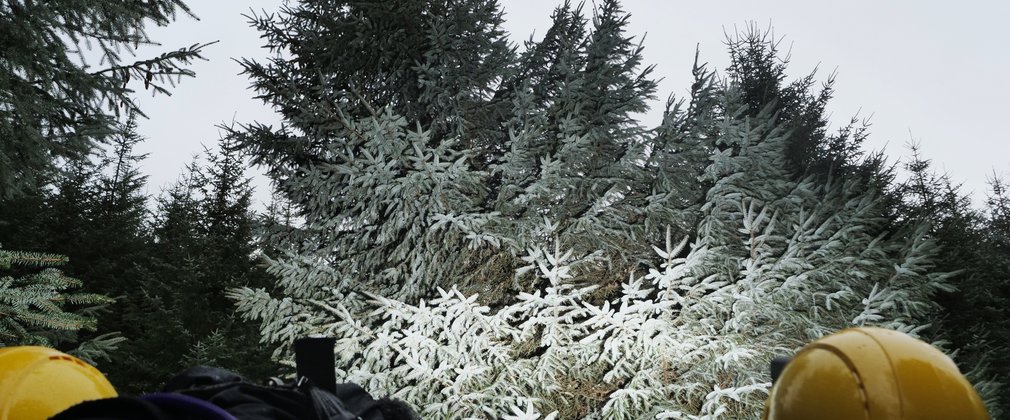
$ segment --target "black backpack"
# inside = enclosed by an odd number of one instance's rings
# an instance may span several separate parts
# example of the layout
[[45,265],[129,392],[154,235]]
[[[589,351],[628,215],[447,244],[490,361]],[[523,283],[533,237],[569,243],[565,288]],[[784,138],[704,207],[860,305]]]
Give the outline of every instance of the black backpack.
[[335,393],[320,388],[307,381],[290,385],[266,386],[249,383],[235,373],[222,369],[196,366],[173,378],[162,392],[135,397],[122,397],[91,401],[79,404],[55,416],[52,420],[132,420],[136,419],[173,420],[387,420],[414,420],[419,418],[410,407],[400,401],[388,399],[375,399],[356,384],[338,384]]
[[303,339],[296,342],[296,360],[299,378],[295,383],[284,385],[259,385],[251,383],[236,373],[218,368],[200,366],[192,368],[169,380],[161,392],[137,397],[121,397],[84,402],[61,412],[52,420],[316,420],[415,420],[420,419],[410,407],[401,401],[385,398],[375,399],[358,385],[351,383],[335,384],[332,351],[334,342],[330,339]]

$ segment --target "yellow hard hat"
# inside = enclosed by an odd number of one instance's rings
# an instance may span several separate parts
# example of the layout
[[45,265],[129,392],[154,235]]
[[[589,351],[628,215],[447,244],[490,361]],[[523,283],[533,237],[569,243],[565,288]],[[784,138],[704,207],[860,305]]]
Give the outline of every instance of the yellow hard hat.
[[934,347],[903,333],[879,328],[850,328],[806,345],[788,362],[772,389],[764,411],[763,420],[806,420],[810,419],[833,420],[923,420],[927,419],[960,420],[985,420],[989,417],[979,396],[951,359]]
[[25,420],[46,419],[80,402],[117,396],[116,391],[101,372],[90,365],[72,356],[49,348],[33,346],[0,348],[0,420]]

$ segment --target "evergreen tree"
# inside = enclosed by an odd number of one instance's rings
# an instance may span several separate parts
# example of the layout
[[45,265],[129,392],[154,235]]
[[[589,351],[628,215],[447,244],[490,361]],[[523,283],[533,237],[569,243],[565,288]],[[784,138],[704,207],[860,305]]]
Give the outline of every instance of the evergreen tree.
[[186,298],[174,298],[187,292],[184,288],[196,284],[187,273],[198,273],[201,268],[197,260],[201,250],[198,246],[198,204],[193,198],[192,186],[184,180],[169,188],[159,199],[152,224],[146,257],[138,268],[140,272],[132,282],[116,313],[123,334],[131,340],[123,344],[119,355],[106,370],[110,379],[125,392],[138,393],[154,391],[183,368],[179,363],[181,357],[188,352],[195,339],[185,324],[192,311],[178,304]]
[[[518,168],[513,164],[500,167],[504,171],[535,174],[511,205],[525,207],[519,218],[537,223],[542,216],[562,223],[562,231],[588,242],[585,248],[576,247],[579,251],[603,246],[616,263],[625,255],[637,253],[631,248],[636,238],[637,203],[630,203],[628,199],[632,186],[647,180],[640,163],[645,157],[645,130],[633,118],[648,109],[646,104],[655,91],[655,82],[648,78],[651,66],[640,71],[641,48],[623,33],[628,19],[616,1],[606,1],[596,10],[591,31],[581,40],[555,39],[553,34],[581,21],[580,11],[561,8],[555,12],[555,26],[543,42],[548,52],[554,43],[566,46],[555,53],[553,68],[541,70],[560,72],[559,79],[538,126],[527,123],[510,148],[515,149],[531,146],[532,156],[514,156],[534,165],[534,168]],[[514,235],[520,237],[528,235],[527,231]]]
[[[117,325],[108,323],[106,319],[114,294],[90,282],[86,284],[74,278],[83,274],[91,275],[82,269],[90,265],[76,259],[85,258],[80,250],[89,250],[88,234],[96,191],[95,185],[96,169],[85,162],[70,162],[55,183],[53,190],[43,190],[4,200],[4,229],[0,229],[0,239],[16,248],[31,250],[27,252],[0,250],[13,258],[14,267],[7,277],[7,292],[14,291],[14,301],[7,301],[24,310],[31,306],[45,309],[34,314],[32,334],[42,338],[30,340],[18,339],[6,340],[0,345],[31,344],[52,346],[79,356],[94,363],[101,359],[113,359],[112,351],[119,347],[124,338],[117,332]],[[7,312],[11,322],[18,322],[18,315]],[[41,250],[57,251],[65,255],[53,254]],[[96,325],[102,325],[102,332],[96,331]],[[53,328],[46,332],[42,327]]]
[[[53,198],[54,218],[58,226],[75,217],[82,218],[76,228],[70,227],[52,232],[53,241],[46,248],[69,254],[72,262],[69,267],[76,275],[91,279],[88,289],[118,296],[130,291],[141,274],[137,267],[145,264],[149,239],[145,226],[148,215],[146,189],[146,176],[140,174],[139,165],[147,155],[135,155],[134,148],[145,139],[136,133],[136,114],[131,114],[123,128],[123,132],[110,139],[110,144],[84,179],[70,179],[60,185],[59,194]],[[72,201],[75,194],[88,194]]]
[[[210,155],[206,166],[193,165],[185,183],[173,187],[160,202],[158,215],[151,224],[144,194],[146,180],[137,169],[144,156],[132,152],[143,139],[135,133],[135,118],[128,119],[124,133],[113,138],[106,153],[93,160],[71,162],[54,181],[54,189],[41,195],[39,218],[17,220],[0,231],[5,241],[31,238],[34,242],[16,242],[20,248],[56,250],[72,257],[65,270],[77,276],[94,279],[84,287],[88,291],[118,297],[115,310],[89,313],[106,330],[118,330],[129,340],[120,344],[114,358],[101,366],[123,392],[149,392],[157,389],[163,382],[185,368],[195,353],[217,352],[215,360],[252,378],[264,378],[277,372],[268,348],[259,345],[256,327],[233,316],[233,303],[223,297],[224,289],[234,286],[267,286],[266,273],[255,265],[253,237],[256,222],[250,212],[251,188],[243,176],[244,164],[233,151]],[[93,338],[93,331],[79,334],[82,339]]]
[[750,116],[763,111],[766,106],[787,129],[787,160],[795,176],[835,177],[858,176],[871,188],[882,190],[891,179],[881,155],[876,154],[865,155],[861,145],[869,133],[869,122],[855,118],[832,134],[828,130],[828,117],[824,110],[833,95],[835,74],[831,74],[818,90],[814,90],[816,71],[793,81],[787,81],[786,69],[789,61],[788,55],[783,55],[779,49],[780,39],[770,30],[762,30],[750,23],[743,32],[730,35],[726,41],[730,55],[730,64],[727,70],[727,77],[740,86],[743,102],[748,105]]
[[552,154],[557,148],[558,138],[544,132],[548,125],[547,112],[558,93],[579,65],[579,52],[586,33],[586,23],[581,6],[574,9],[568,1],[554,10],[551,25],[541,42],[527,41],[520,59],[519,71],[503,85],[513,90],[511,117],[501,129],[509,134],[504,153],[491,167],[490,192],[495,201],[493,205],[509,219],[520,218],[530,207],[518,196],[527,194],[527,189],[541,177],[543,158]]
[[16,345],[40,345],[61,348],[92,363],[110,357],[109,353],[124,339],[116,334],[105,334],[89,340],[82,340],[79,334],[96,330],[96,311],[106,305],[111,304],[113,300],[105,296],[72,290],[80,287],[82,283],[55,268],[66,263],[67,258],[59,255],[0,250],[0,270],[4,270],[0,282],[0,347]]
[[[87,292],[118,297],[115,310],[92,311],[91,315],[105,331],[122,331],[131,339],[150,333],[133,330],[129,309],[134,307],[135,289],[146,274],[144,269],[149,263],[149,238],[146,227],[145,177],[139,174],[137,167],[143,158],[131,152],[136,144],[144,140],[135,133],[135,118],[130,118],[125,126],[126,132],[111,138],[109,149],[95,159],[70,161],[52,182],[52,189],[39,191],[40,201],[30,204],[24,203],[25,199],[11,199],[12,207],[34,210],[39,216],[25,219],[16,214],[11,215],[11,229],[0,232],[4,240],[24,249],[57,251],[69,257],[63,268],[74,276],[90,279],[83,287]],[[107,363],[103,364],[103,370],[116,377],[124,355],[121,351]],[[103,337],[94,332],[84,332],[78,335],[81,339]],[[120,349],[130,346],[129,342],[119,345]]]
[[[207,162],[196,175],[202,179],[195,184],[200,188],[200,217],[202,244],[199,266],[194,277],[201,280],[203,292],[198,301],[193,293],[202,289],[195,287],[176,297],[179,310],[196,314],[187,325],[190,332],[196,339],[181,363],[186,366],[189,359],[215,361],[216,365],[234,370],[251,379],[265,379],[277,373],[278,367],[271,358],[272,349],[260,344],[257,325],[243,320],[234,314],[234,302],[224,296],[227,290],[237,287],[265,287],[270,285],[270,278],[257,260],[259,251],[256,247],[255,235],[259,227],[251,208],[253,189],[244,174],[246,163],[231,140],[224,138],[219,143],[220,153],[205,152]],[[191,311],[194,301],[207,305],[203,311]]]
[[160,198],[152,230],[149,254],[138,277],[126,293],[125,304],[120,316],[124,331],[132,340],[123,346],[122,357],[109,369],[110,375],[127,390],[134,392],[148,392],[159,388],[165,380],[196,362],[209,363],[237,371],[251,379],[263,379],[277,373],[277,367],[271,360],[272,349],[260,345],[256,326],[233,315],[233,303],[223,296],[226,289],[239,286],[264,287],[268,285],[268,277],[255,261],[254,234],[257,223],[250,210],[252,189],[243,174],[245,165],[231,145],[224,141],[220,153],[205,152],[206,163],[191,164],[183,178]]
[[[89,227],[94,204],[97,200],[96,180],[100,171],[90,160],[74,160],[63,165],[61,172],[53,181],[54,190],[47,200],[47,225],[41,227],[47,234],[43,236],[43,249],[52,249],[57,252],[67,253],[72,262],[85,257],[75,253],[92,251],[88,249],[89,242],[84,233]],[[49,248],[55,244],[56,248]]]
[[122,247],[110,253],[121,255],[130,248],[135,247],[142,247],[141,243],[145,236],[143,231],[148,214],[147,207],[147,197],[144,190],[146,186],[147,176],[141,174],[139,164],[148,156],[134,154],[135,148],[146,139],[137,134],[137,113],[131,113],[121,135],[112,138],[109,152],[103,157],[100,167],[102,172],[97,181],[98,200],[93,222],[100,226],[108,226],[118,230],[108,233],[107,239]]
[[[183,66],[200,57],[200,44],[129,64],[122,51],[132,52],[138,45],[152,43],[143,30],[149,21],[161,26],[170,23],[178,10],[189,11],[180,0],[160,0],[136,3],[97,0],[85,2],[56,1],[44,3],[13,1],[0,4],[0,98],[0,206],[3,210],[3,244],[23,249],[93,251],[82,237],[96,213],[87,208],[99,195],[91,182],[96,175],[89,159],[97,148],[122,131],[118,120],[122,112],[140,113],[131,96],[131,86],[140,85],[167,94],[165,84],[176,83],[173,79],[194,74]],[[110,299],[98,295],[63,293],[68,288],[80,286],[79,282],[51,268],[31,275],[4,278],[5,326],[36,337],[59,336],[61,341],[33,339],[37,343],[64,346],[77,339],[77,332],[93,328],[97,309]],[[102,356],[120,340],[112,335],[101,335],[78,344],[78,354],[89,360]],[[1,251],[5,268],[11,263],[30,264],[49,259],[50,254]],[[72,257],[68,269],[76,274],[104,269],[80,270],[86,260]],[[87,63],[85,48],[97,48],[98,69]],[[54,331],[24,330],[24,317],[29,316],[31,328],[46,327]],[[82,308],[62,308],[63,299]],[[89,284],[87,290],[103,289]],[[72,169],[62,174],[59,168]],[[64,229],[53,229],[60,223]]]
[[650,148],[643,163],[644,169],[649,176],[648,180],[632,187],[642,213],[645,218],[643,227],[648,241],[654,243],[662,241],[662,236],[655,234],[664,226],[669,226],[679,235],[692,235],[692,228],[697,223],[706,191],[712,186],[709,182],[700,178],[709,163],[709,155],[716,149],[715,140],[719,134],[718,125],[714,122],[721,116],[719,88],[714,75],[698,58],[700,51],[696,51],[692,74],[694,80],[687,98],[679,99],[672,96],[667,100],[661,123],[656,129],[650,143]]
[[[464,273],[459,264],[439,264],[452,249],[465,249],[468,231],[460,226],[486,223],[492,217],[478,207],[487,195],[480,169],[500,146],[479,133],[494,132],[485,126],[469,130],[478,121],[485,121],[484,108],[513,60],[500,28],[500,12],[493,0],[445,1],[299,3],[284,9],[280,16],[257,18],[253,24],[263,31],[270,47],[291,57],[267,63],[243,62],[259,94],[286,117],[286,125],[278,130],[254,124],[231,134],[255,163],[265,165],[285,198],[295,206],[298,216],[309,222],[309,229],[290,229],[294,249],[286,249],[276,256],[275,271],[309,269],[306,276],[315,277],[319,260],[327,263],[326,275],[347,278],[355,277],[391,290],[415,295],[443,272]],[[292,289],[312,290],[314,282],[292,282]],[[350,47],[342,51],[329,48],[336,42]],[[470,241],[480,248],[483,238],[471,236]]]
[[[122,111],[139,112],[131,97],[130,80],[161,93],[167,93],[164,83],[174,83],[173,78],[192,75],[184,66],[200,56],[201,46],[197,45],[133,63],[126,62],[122,51],[132,52],[137,45],[152,43],[143,30],[148,21],[163,27],[173,20],[177,11],[190,12],[181,0],[163,0],[126,4],[111,0],[93,0],[84,3],[67,1],[41,3],[14,1],[0,4],[0,45],[5,53],[0,59],[0,96],[4,105],[0,111],[0,137],[6,140],[0,143],[0,197],[9,198],[42,186],[63,159],[82,159],[117,131],[117,118]],[[84,48],[97,48],[100,68],[96,69],[87,63]]]
[[[244,59],[242,63],[261,99],[269,103],[287,119],[288,125],[280,131],[254,123],[248,132],[257,139],[246,144],[256,163],[266,164],[267,169],[332,162],[325,152],[327,131],[313,132],[342,114],[351,119],[371,116],[374,112],[371,107],[391,107],[396,114],[431,131],[433,140],[452,134],[476,153],[468,157],[478,168],[497,147],[484,123],[495,120],[493,101],[497,85],[511,64],[513,53],[501,28],[501,10],[493,0],[379,1],[341,1],[333,2],[303,1],[284,6],[278,15],[252,16],[252,25],[261,31],[268,47],[275,52],[285,52],[265,63]],[[333,109],[332,104],[339,104],[339,112]],[[333,49],[334,43],[345,48]]]
[[[563,239],[560,223],[545,223],[520,258],[525,264],[509,275],[535,277],[509,304],[489,307],[453,288],[416,303],[392,299],[366,290],[312,294],[282,291],[284,298],[273,298],[263,289],[242,288],[233,293],[245,315],[262,321],[264,337],[279,344],[305,334],[324,332],[338,338],[338,377],[411,402],[427,416],[441,418],[493,417],[510,418],[636,418],[660,416],[672,418],[757,417],[769,386],[764,366],[770,356],[791,351],[807,341],[848,325],[881,325],[915,334],[937,312],[930,296],[946,286],[948,275],[931,271],[937,248],[922,229],[888,238],[880,235],[888,221],[880,196],[856,193],[861,184],[851,180],[824,184],[792,178],[785,159],[786,130],[766,112],[750,117],[736,85],[722,86],[718,134],[704,175],[711,186],[699,211],[693,242],[675,240],[669,233],[664,248],[656,248],[653,269],[615,280],[620,286],[601,301],[595,291],[598,280],[585,277],[609,263],[596,252],[578,253]],[[291,268],[277,271],[285,285],[313,278]],[[316,276],[319,290],[327,291],[334,277]]]
[[997,179],[992,182],[993,191],[987,202],[988,214],[972,206],[970,198],[947,174],[935,174],[931,161],[922,157],[919,145],[911,144],[910,160],[903,165],[909,177],[892,192],[898,203],[895,213],[903,223],[928,223],[929,234],[942,248],[937,264],[939,269],[956,273],[950,280],[955,289],[940,294],[937,299],[944,309],[944,315],[936,326],[937,333],[948,340],[951,348],[957,350],[955,359],[986,399],[994,419],[999,417],[998,407],[1006,407],[1010,396],[1001,384],[1010,383],[1010,378],[1004,348],[1010,337],[1010,331],[1005,322],[1005,309],[1008,302],[1007,273],[1010,268],[1005,261],[1005,218],[1006,200],[1001,182]]
[[90,279],[86,290],[113,295],[118,295],[129,289],[136,273],[132,267],[143,264],[147,240],[145,225],[147,213],[144,191],[146,177],[140,175],[137,167],[144,156],[133,155],[132,148],[142,140],[135,132],[135,121],[131,118],[125,127],[127,131],[112,138],[109,149],[95,159],[69,161],[51,183],[51,189],[41,190],[28,199],[35,201],[27,204],[25,199],[13,199],[8,202],[14,213],[28,206],[38,216],[30,217],[15,213],[10,215],[10,229],[0,232],[0,238],[20,248],[32,250],[51,250],[70,257],[65,269],[76,276]]
[[[627,19],[614,0],[596,7],[591,24],[578,8],[565,3],[555,11],[553,26],[541,42],[528,42],[500,86],[512,109],[484,130],[505,129],[504,143],[486,171],[465,158],[487,152],[434,122],[459,118],[459,110],[428,105],[425,118],[394,100],[372,103],[382,98],[294,102],[326,91],[296,68],[271,67],[273,79],[251,72],[263,96],[284,110],[290,132],[254,126],[233,133],[239,146],[267,165],[276,184],[298,213],[296,222],[274,232],[267,256],[268,270],[279,278],[274,289],[247,287],[231,291],[245,317],[260,321],[264,338],[282,349],[300,335],[323,333],[338,338],[338,377],[411,402],[429,417],[564,418],[740,418],[757,416],[767,392],[766,360],[848,325],[877,325],[921,335],[938,312],[935,293],[950,290],[951,271],[937,267],[939,245],[922,222],[895,224],[884,187],[890,175],[878,162],[849,151],[856,134],[825,135],[823,105],[830,93],[810,94],[810,78],[784,90],[773,44],[757,36],[731,45],[732,76],[721,81],[696,62],[690,100],[670,102],[661,127],[646,131],[634,119],[655,89],[647,68],[639,70],[641,49],[622,33]],[[302,156],[266,153],[279,143],[312,145]],[[320,41],[310,58],[339,54]],[[316,30],[298,34],[315,40],[332,34]],[[312,15],[278,17],[280,23]],[[192,358],[208,357],[198,347]],[[809,147],[797,158],[795,146]]]
[[935,261],[937,271],[956,273],[948,282],[959,290],[944,290],[935,297],[943,309],[942,322],[934,323],[927,335],[936,339],[949,340],[962,370],[966,372],[987,402],[991,412],[996,416],[1007,400],[996,402],[1000,382],[1006,382],[998,348],[988,337],[1001,335],[1002,327],[984,320],[995,318],[984,314],[1002,299],[996,291],[1005,271],[991,262],[999,259],[985,253],[985,216],[971,207],[970,200],[948,176],[937,176],[930,170],[930,162],[921,158],[918,147],[913,145],[911,160],[904,165],[910,179],[900,183],[896,182],[894,172],[884,161],[881,154],[864,155],[859,146],[868,134],[868,124],[854,119],[834,134],[828,134],[824,109],[832,94],[833,74],[817,93],[810,90],[815,82],[812,74],[788,83],[785,74],[788,57],[781,57],[777,47],[779,42],[770,31],[760,31],[751,25],[745,33],[730,39],[730,78],[741,87],[744,101],[756,112],[760,104],[766,104],[788,131],[786,159],[792,172],[799,177],[812,176],[821,180],[840,179],[857,180],[880,197],[890,223],[880,231],[890,236],[903,232],[922,230],[942,248]]

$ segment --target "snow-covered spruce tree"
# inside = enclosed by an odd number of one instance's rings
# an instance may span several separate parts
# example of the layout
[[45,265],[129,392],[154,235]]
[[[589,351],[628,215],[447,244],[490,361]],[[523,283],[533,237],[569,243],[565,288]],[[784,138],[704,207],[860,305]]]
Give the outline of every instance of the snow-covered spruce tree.
[[662,241],[664,227],[672,228],[677,235],[691,235],[700,216],[700,210],[706,190],[711,186],[710,181],[700,177],[710,162],[709,156],[715,149],[715,140],[720,132],[716,120],[721,114],[719,87],[714,74],[703,64],[698,62],[697,50],[692,71],[693,81],[688,99],[681,99],[671,96],[667,101],[662,121],[653,133],[643,165],[646,176],[646,181],[631,185],[632,202],[644,217],[642,229],[648,242],[655,243]]
[[[506,66],[489,107],[507,115],[472,130],[459,130],[466,107],[418,107],[401,102],[410,98],[413,64],[398,63],[389,85],[371,78],[383,96],[367,93],[347,82],[377,67],[359,68],[353,50],[330,50],[343,31],[379,37],[380,24],[362,21],[369,13],[426,10],[439,1],[345,15],[349,8],[305,2],[259,24],[275,47],[293,53],[294,60],[246,66],[262,96],[283,112],[287,123],[279,130],[255,125],[231,134],[269,171],[301,222],[274,234],[267,262],[278,279],[276,291],[246,288],[231,291],[243,316],[261,321],[263,337],[283,351],[295,337],[319,333],[337,338],[338,378],[409,401],[428,418],[748,418],[757,416],[768,390],[767,359],[849,325],[882,325],[916,334],[936,311],[930,295],[945,286],[946,275],[932,272],[936,246],[918,226],[891,232],[883,197],[858,176],[799,176],[787,153],[797,130],[774,104],[750,104],[744,78],[717,81],[698,63],[689,101],[671,101],[661,127],[648,134],[634,120],[654,86],[637,70],[639,51],[621,32],[626,18],[613,0],[599,6],[590,25],[577,7],[561,6],[547,35]],[[492,133],[497,123],[505,133],[494,147],[476,147],[472,133]],[[439,27],[440,16],[422,13],[420,28]],[[473,292],[476,284],[497,295],[492,300]],[[456,16],[458,28],[474,24],[465,13]],[[398,56],[379,47],[373,57]]]
[[495,89],[513,64],[513,51],[504,40],[498,3],[484,0],[442,1],[303,2],[285,7],[279,15],[254,19],[272,49],[286,55],[266,63],[243,62],[259,94],[286,118],[280,130],[254,124],[231,133],[255,163],[265,165],[286,200],[291,202],[305,226],[274,235],[284,244],[274,259],[273,272],[286,275],[299,270],[305,277],[286,284],[309,295],[319,293],[318,286],[339,287],[367,283],[398,294],[415,295],[434,282],[465,275],[472,266],[482,264],[484,259],[459,255],[499,245],[497,239],[473,234],[494,215],[480,205],[486,198],[485,174],[479,168],[486,165],[492,152],[502,147],[495,138],[487,137],[498,118],[484,114],[496,108]]
[[[264,63],[244,63],[262,97],[286,116],[286,125],[278,130],[254,124],[232,134],[241,146],[270,171],[284,197],[294,204],[306,225],[275,236],[298,258],[277,257],[278,269],[287,262],[316,271],[324,260],[334,276],[379,284],[408,293],[424,293],[417,286],[454,283],[482,290],[492,277],[498,285],[516,288],[511,276],[529,239],[544,216],[563,224],[562,232],[579,252],[594,252],[601,242],[615,262],[600,272],[615,271],[649,259],[649,250],[640,239],[644,216],[640,210],[643,194],[631,195],[631,186],[647,178],[645,130],[634,120],[656,88],[647,69],[639,71],[642,49],[623,34],[626,18],[615,1],[605,2],[596,12],[590,32],[579,8],[563,5],[555,14],[555,24],[543,41],[529,43],[527,52],[518,58],[502,48],[499,11],[493,1],[454,2],[453,13],[443,14],[444,2],[413,2],[409,5],[361,3],[321,5],[309,2],[283,9],[282,14],[254,20],[272,47],[293,57]],[[389,134],[372,135],[385,129],[347,129],[400,118],[419,148],[405,150]],[[453,175],[440,179],[405,172],[412,154],[440,163],[454,162]],[[385,37],[398,37],[424,54],[406,61],[396,45],[375,49]],[[397,26],[399,13],[421,21],[413,33]],[[420,247],[422,236],[443,230],[451,236],[428,236],[424,241],[440,244],[439,252]],[[367,55],[355,49],[333,50],[332,45],[371,45]],[[440,198],[429,194],[433,187],[453,191]],[[486,37],[463,45],[453,40],[474,36]],[[472,68],[463,76],[455,75],[461,62]],[[426,73],[442,74],[436,83],[426,80]],[[352,171],[333,172],[343,164],[359,168]],[[431,276],[435,273],[458,273],[460,277]],[[312,282],[293,282],[312,291]],[[463,199],[445,200],[459,193]]]
[[491,190],[495,208],[504,214],[506,219],[516,221],[526,218],[528,212],[538,216],[545,210],[539,209],[529,201],[539,192],[536,186],[548,168],[548,157],[555,155],[561,139],[556,132],[560,125],[559,118],[551,112],[555,107],[556,98],[569,80],[576,77],[582,61],[580,53],[586,33],[586,20],[580,7],[574,8],[567,2],[555,10],[552,16],[552,24],[541,41],[537,42],[530,40],[525,43],[525,50],[519,59],[521,71],[511,81],[514,99],[511,104],[510,117],[503,128],[509,135],[503,155],[491,166],[491,182],[497,186]]
[[298,252],[285,252],[271,260],[271,273],[279,276],[286,294],[313,298],[328,289],[365,288],[405,296],[415,296],[436,280],[465,275],[452,260],[467,243],[482,244],[486,238],[465,235],[478,229],[488,216],[472,213],[483,192],[478,173],[470,169],[463,154],[455,150],[450,138],[433,147],[429,131],[409,127],[403,118],[391,115],[387,109],[374,117],[352,121],[341,117],[338,108],[331,117],[341,124],[329,133],[336,141],[327,146],[326,154],[331,161],[301,168],[281,185],[299,198],[305,224],[289,233],[299,240]]
[[[600,304],[582,276],[608,263],[600,253],[576,253],[561,239],[560,224],[548,221],[533,234],[541,243],[531,240],[516,276],[531,275],[536,279],[507,306],[493,308],[481,305],[477,296],[446,288],[433,298],[413,302],[386,298],[379,293],[337,289],[341,277],[327,275],[325,265],[309,276],[309,267],[275,270],[287,290],[283,299],[273,299],[263,290],[241,289],[233,293],[245,315],[263,320],[265,338],[279,343],[309,332],[337,337],[340,379],[360,383],[373,392],[404,398],[429,418],[645,418],[746,418],[758,415],[769,385],[764,363],[773,355],[790,352],[805,342],[848,325],[882,325],[914,333],[934,311],[928,296],[943,285],[945,276],[930,273],[934,244],[919,231],[887,235],[881,228],[886,223],[878,197],[850,179],[823,183],[793,179],[785,165],[785,132],[767,112],[748,117],[733,84],[723,89],[710,163],[702,175],[710,183],[691,242],[670,236],[656,251],[656,268],[621,279],[619,289]],[[315,280],[315,294],[291,293],[301,281]],[[322,221],[306,221],[307,228]]]
[[555,11],[552,27],[540,43],[530,43],[521,69],[529,72],[529,78],[517,94],[515,116],[508,126],[511,136],[505,147],[507,151],[493,171],[504,180],[497,210],[511,216],[504,223],[507,228],[502,234],[516,239],[522,248],[542,216],[556,221],[561,225],[559,233],[579,252],[601,250],[617,264],[627,260],[633,262],[646,249],[634,250],[639,245],[641,210],[630,198],[631,186],[645,182],[647,177],[642,164],[646,154],[646,131],[634,118],[647,109],[647,101],[653,97],[656,85],[649,77],[652,67],[641,68],[641,47],[624,33],[628,17],[617,1],[604,1],[596,10],[587,34],[581,9],[564,4]]

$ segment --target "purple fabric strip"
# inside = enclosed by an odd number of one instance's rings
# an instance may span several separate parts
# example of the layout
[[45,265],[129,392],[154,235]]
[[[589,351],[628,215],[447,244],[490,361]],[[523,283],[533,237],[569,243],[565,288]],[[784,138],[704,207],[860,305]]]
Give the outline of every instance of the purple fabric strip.
[[191,416],[201,420],[238,420],[222,408],[208,402],[182,394],[162,392],[143,395],[140,398],[172,412],[181,413]]

